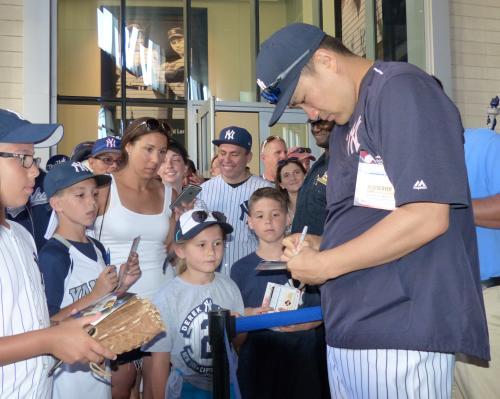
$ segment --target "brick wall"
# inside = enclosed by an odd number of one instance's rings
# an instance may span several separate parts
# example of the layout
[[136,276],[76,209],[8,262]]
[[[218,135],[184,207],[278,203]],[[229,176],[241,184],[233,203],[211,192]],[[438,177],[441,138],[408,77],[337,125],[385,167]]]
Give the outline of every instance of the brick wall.
[[23,0],[0,0],[0,107],[12,109],[19,112],[23,112]]

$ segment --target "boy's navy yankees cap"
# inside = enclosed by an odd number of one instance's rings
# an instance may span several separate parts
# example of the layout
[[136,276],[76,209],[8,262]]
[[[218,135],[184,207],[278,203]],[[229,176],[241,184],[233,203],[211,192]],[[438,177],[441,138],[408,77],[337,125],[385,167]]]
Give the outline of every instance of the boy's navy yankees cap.
[[117,137],[109,136],[96,140],[91,152],[91,156],[94,157],[100,154],[112,152],[121,153],[121,139]]
[[48,198],[50,198],[55,194],[60,191],[82,181],[93,178],[96,181],[97,187],[108,185],[111,181],[111,177],[107,175],[94,175],[84,164],[77,162],[67,161],[54,166],[46,175],[43,183],[45,192]]
[[230,126],[221,130],[219,137],[219,139],[213,140],[212,143],[217,146],[224,144],[231,144],[239,146],[244,148],[248,151],[250,151],[252,146],[252,137],[250,133],[245,129],[240,127],[234,126]]
[[175,241],[177,242],[191,239],[198,235],[202,231],[208,227],[216,224],[220,226],[225,234],[229,234],[233,232],[232,226],[226,222],[226,218],[224,214],[216,211],[212,212],[199,208],[194,208],[182,214],[176,224],[176,228]]
[[318,28],[312,25],[300,23],[296,23],[287,26],[277,31],[262,44],[256,62],[256,69],[257,83],[261,90],[261,96],[270,103],[276,105],[275,109],[269,123],[272,127],[279,119],[290,101],[298,82],[302,70],[319,46],[326,34]]
[[59,124],[46,124],[32,123],[26,120],[23,116],[16,112],[5,109],[0,109],[0,143],[32,144],[36,144],[36,147],[49,147],[58,143],[63,136],[63,127]]
[[47,160],[46,166],[46,170],[48,171],[50,170],[57,165],[61,163],[69,161],[71,159],[67,156],[62,154],[58,154],[51,157]]

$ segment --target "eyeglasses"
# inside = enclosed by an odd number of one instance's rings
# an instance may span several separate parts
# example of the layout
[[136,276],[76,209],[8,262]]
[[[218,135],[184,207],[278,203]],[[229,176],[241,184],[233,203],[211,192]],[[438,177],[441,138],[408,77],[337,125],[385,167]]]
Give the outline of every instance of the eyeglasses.
[[283,138],[279,136],[273,136],[275,135],[271,136],[270,136],[264,140],[262,144],[261,151],[263,151],[266,145],[271,142],[275,140],[279,140],[285,143],[284,139]]
[[38,168],[41,162],[41,158],[37,157],[36,158],[32,155],[6,152],[0,152],[0,157],[5,158],[18,158],[20,161],[22,166],[27,169],[31,168],[34,164]]
[[278,76],[271,84],[264,88],[261,92],[261,96],[268,102],[273,105],[278,103],[281,92],[281,90],[277,87],[282,80],[285,79],[295,66],[305,58],[311,51],[308,49],[294,61],[291,65],[278,75]]
[[101,161],[108,166],[111,166],[116,163],[117,166],[120,167],[122,165],[123,161],[122,159],[114,159],[110,157],[94,157],[97,159]]
[[298,157],[291,157],[286,159],[280,160],[278,161],[277,166],[280,167],[286,165],[291,162],[300,162]]
[[300,147],[296,149],[292,152],[295,153],[302,154],[307,153],[311,153],[311,149],[307,147]]

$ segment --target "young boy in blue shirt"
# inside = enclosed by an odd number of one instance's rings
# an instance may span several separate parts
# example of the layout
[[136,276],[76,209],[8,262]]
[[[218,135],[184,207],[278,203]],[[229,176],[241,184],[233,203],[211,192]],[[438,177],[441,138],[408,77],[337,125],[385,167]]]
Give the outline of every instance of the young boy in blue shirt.
[[[249,333],[247,339],[240,349],[238,377],[242,394],[245,399],[252,398],[264,399],[281,397],[292,398],[312,397],[317,398],[329,398],[329,393],[326,368],[326,355],[324,345],[324,331],[319,321],[286,327],[281,327],[279,331],[264,330]],[[249,209],[248,224],[258,237],[259,243],[256,251],[234,263],[231,270],[231,277],[237,284],[242,294],[246,315],[254,315],[274,310],[261,306],[268,282],[284,285],[293,283],[287,270],[267,271],[254,270],[262,260],[279,260],[283,253],[282,243],[289,220],[286,197],[275,188],[265,187],[255,191],[249,199]],[[308,293],[307,288],[302,297],[307,307],[313,296]]]
[[[52,207],[57,214],[59,223],[56,232],[41,250],[39,264],[44,279],[49,313],[53,320],[62,320],[76,310],[81,310],[105,295],[117,289],[121,292],[126,291],[140,276],[140,271],[137,254],[133,254],[126,264],[121,265],[120,274],[124,276],[122,286],[118,288],[119,279],[115,266],[109,265],[108,255],[101,243],[87,236],[85,231],[95,220],[98,208],[97,201],[98,187],[109,184],[111,178],[106,175],[95,175],[83,164],[70,161],[57,165],[48,172],[44,182],[45,191]],[[111,385],[93,376],[87,366],[73,366],[65,365],[55,373],[53,399],[64,398],[71,394],[73,398],[82,397],[111,398]],[[73,388],[78,385],[80,389],[76,392]]]

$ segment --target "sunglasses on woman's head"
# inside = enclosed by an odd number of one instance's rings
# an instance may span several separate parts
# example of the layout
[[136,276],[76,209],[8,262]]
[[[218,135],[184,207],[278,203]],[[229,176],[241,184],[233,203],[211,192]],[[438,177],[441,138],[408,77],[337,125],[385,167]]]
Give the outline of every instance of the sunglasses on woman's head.
[[165,122],[152,118],[141,121],[138,125],[137,125],[133,128],[132,132],[136,130],[141,127],[145,126],[147,130],[151,132],[158,131],[162,132],[167,133],[168,136],[170,136],[170,131],[171,131],[169,127]]
[[311,149],[307,147],[300,147],[296,149],[293,152],[293,153],[297,153],[301,154],[306,153],[311,153]]
[[286,159],[278,161],[277,165],[278,167],[286,165],[291,162],[297,162],[300,160],[296,157],[291,157]]

